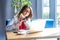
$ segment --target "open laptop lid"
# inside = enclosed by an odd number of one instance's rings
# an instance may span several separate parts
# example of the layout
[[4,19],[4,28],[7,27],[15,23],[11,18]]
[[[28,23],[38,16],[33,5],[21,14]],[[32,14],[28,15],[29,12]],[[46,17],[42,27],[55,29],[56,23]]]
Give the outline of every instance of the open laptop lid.
[[37,20],[33,20],[30,25],[30,29],[31,29],[38,31],[43,31],[45,27],[46,20],[44,19],[35,19]]

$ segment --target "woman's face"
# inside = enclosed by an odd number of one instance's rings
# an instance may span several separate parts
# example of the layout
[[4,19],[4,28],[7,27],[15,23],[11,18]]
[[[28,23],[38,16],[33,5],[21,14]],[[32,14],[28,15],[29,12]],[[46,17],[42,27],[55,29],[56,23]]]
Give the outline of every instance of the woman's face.
[[24,16],[28,16],[30,13],[30,8],[26,8],[26,10],[24,10],[23,14]]

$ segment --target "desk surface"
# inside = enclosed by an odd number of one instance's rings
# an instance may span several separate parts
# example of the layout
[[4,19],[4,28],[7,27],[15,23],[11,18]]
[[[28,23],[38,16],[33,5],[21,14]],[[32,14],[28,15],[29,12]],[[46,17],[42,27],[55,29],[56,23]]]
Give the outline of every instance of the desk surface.
[[34,32],[36,33],[32,33],[25,35],[19,35],[16,33],[10,32],[6,32],[7,36],[7,37],[9,40],[12,39],[12,40],[17,39],[29,39],[42,38],[60,38],[60,34],[59,29],[53,28],[47,28],[49,29],[44,29],[44,31],[40,32],[42,31]]

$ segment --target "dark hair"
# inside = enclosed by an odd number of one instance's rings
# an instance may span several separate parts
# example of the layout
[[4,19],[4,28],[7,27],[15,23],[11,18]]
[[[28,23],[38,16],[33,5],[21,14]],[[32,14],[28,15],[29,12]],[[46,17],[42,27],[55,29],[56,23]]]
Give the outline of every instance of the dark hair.
[[27,9],[25,8],[30,8],[30,13],[28,17],[27,18],[31,17],[30,18],[32,17],[32,12],[31,8],[27,5],[24,5],[18,15],[18,19],[21,14],[21,13],[25,12],[23,11]]

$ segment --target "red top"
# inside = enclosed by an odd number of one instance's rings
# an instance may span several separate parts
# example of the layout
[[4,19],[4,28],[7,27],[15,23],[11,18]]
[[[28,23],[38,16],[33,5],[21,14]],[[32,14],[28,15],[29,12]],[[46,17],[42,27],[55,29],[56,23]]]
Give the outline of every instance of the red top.
[[20,30],[26,30],[27,29],[25,24],[23,20],[20,24],[19,29]]

